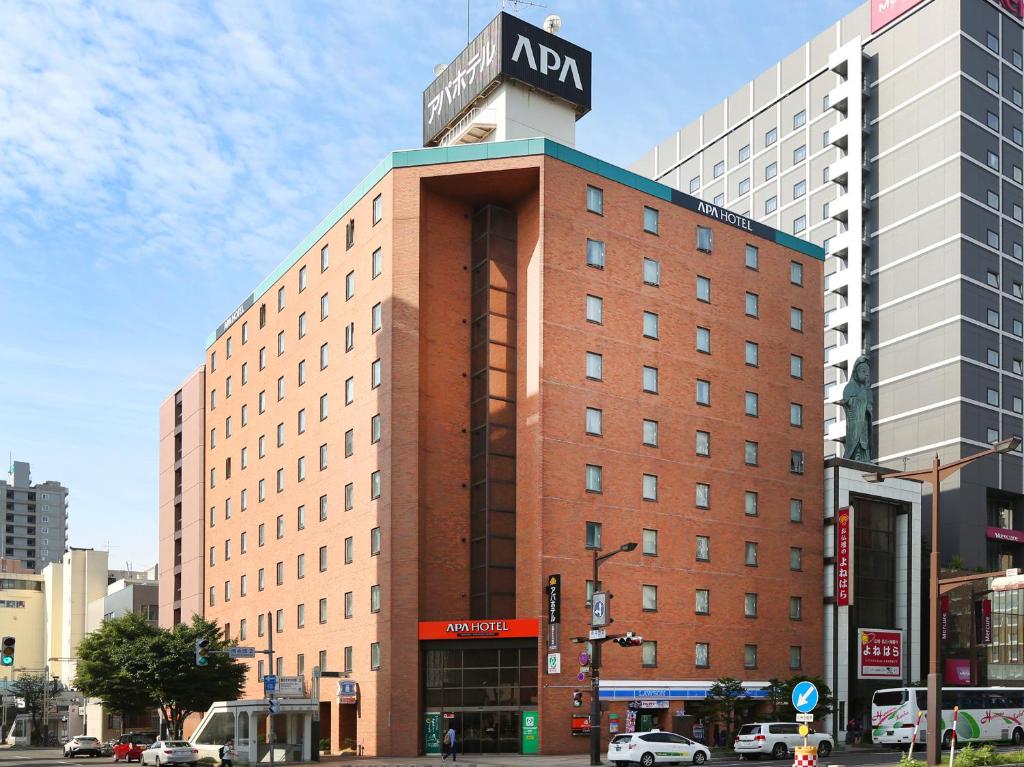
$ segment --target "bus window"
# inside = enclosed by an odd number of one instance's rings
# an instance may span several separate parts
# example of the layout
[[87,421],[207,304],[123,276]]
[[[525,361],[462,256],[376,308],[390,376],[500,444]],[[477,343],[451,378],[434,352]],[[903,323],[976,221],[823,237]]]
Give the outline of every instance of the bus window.
[[923,711],[927,711],[927,690],[916,690],[916,694],[917,708]]
[[874,706],[882,707],[895,706],[902,704],[907,700],[906,690],[887,690],[883,691],[876,691],[873,696],[872,702]]

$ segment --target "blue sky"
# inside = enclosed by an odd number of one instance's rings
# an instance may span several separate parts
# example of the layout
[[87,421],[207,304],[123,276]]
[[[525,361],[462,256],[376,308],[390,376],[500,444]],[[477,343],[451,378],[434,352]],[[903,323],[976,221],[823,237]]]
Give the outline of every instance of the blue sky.
[[[390,149],[419,146],[421,92],[431,80],[433,64],[450,61],[465,44],[467,16],[464,0],[437,2],[167,3],[36,2],[0,0],[0,388],[0,450],[33,464],[33,480],[58,479],[71,487],[70,544],[110,548],[112,565],[147,566],[156,560],[158,405],[202,359],[206,335]],[[626,166],[674,131],[855,7],[857,0],[700,0],[615,2],[546,0],[546,8],[522,6],[518,15],[538,25],[549,12],[563,16],[562,35],[593,51],[593,111],[578,124],[577,145],[583,151]],[[501,8],[498,0],[471,0],[470,24],[474,34]]]

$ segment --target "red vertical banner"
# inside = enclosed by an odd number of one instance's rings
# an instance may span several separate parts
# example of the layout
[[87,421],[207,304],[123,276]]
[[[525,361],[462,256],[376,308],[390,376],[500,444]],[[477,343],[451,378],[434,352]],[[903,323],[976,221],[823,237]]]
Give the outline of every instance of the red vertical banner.
[[841,606],[849,606],[852,602],[852,568],[850,519],[852,511],[848,508],[838,509],[836,528],[836,605]]

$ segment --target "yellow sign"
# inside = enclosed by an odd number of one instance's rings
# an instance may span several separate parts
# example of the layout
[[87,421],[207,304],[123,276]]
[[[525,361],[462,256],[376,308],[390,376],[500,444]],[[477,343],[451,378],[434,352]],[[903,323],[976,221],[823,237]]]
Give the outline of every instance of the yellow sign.
[[805,738],[809,733],[809,727],[805,724],[801,724],[799,728],[799,734]]

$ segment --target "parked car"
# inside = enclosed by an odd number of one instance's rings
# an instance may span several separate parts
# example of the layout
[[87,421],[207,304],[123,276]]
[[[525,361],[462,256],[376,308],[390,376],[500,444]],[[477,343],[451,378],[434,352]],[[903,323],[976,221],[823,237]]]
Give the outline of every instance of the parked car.
[[104,741],[101,745],[101,756],[105,757],[113,755],[113,746],[117,743],[116,739],[110,739],[112,740]]
[[78,756],[100,757],[102,748],[100,742],[96,737],[80,735],[72,737],[64,746],[63,753],[65,758],[74,758]]
[[657,763],[689,763],[701,765],[710,759],[710,750],[704,745],[674,733],[657,730],[647,732],[615,735],[609,744],[608,753],[608,760],[620,767],[636,762],[643,767],[650,767]]
[[157,740],[142,752],[141,761],[143,765],[153,765],[157,767],[163,764],[187,764],[191,767],[195,767],[199,758],[199,751],[192,746],[189,742],[181,740]]
[[122,761],[130,762],[135,761],[141,762],[142,752],[157,740],[158,732],[132,732],[124,734],[114,742],[112,755],[115,762]]
[[[793,752],[795,747],[804,744],[804,737],[799,734],[799,724],[788,722],[776,722],[772,723],[754,723],[742,725],[734,742],[734,752],[742,758],[758,758],[762,756],[769,756],[774,759],[781,759]],[[833,740],[828,734],[812,732],[806,738],[807,745],[816,747],[819,757],[827,757],[834,748]]]

